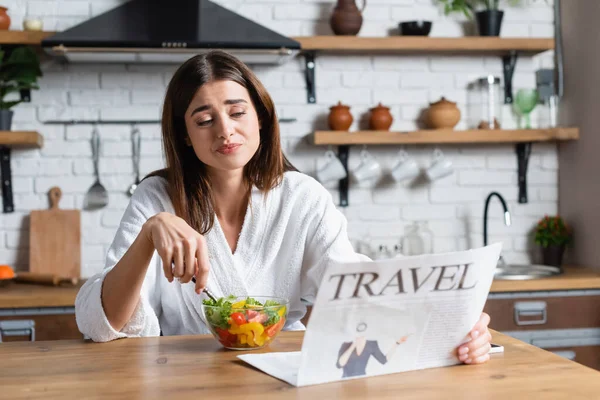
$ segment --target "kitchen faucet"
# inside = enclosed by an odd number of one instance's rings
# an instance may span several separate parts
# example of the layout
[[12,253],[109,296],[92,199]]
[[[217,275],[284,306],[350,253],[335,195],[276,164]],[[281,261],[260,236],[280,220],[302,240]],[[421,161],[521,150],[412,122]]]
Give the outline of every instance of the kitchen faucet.
[[509,212],[507,206],[505,199],[497,192],[491,192],[486,199],[485,204],[484,210],[483,233],[483,243],[485,247],[487,244],[487,222],[489,202],[493,196],[497,196],[502,204],[504,211],[504,218],[506,227],[511,225],[511,217]]

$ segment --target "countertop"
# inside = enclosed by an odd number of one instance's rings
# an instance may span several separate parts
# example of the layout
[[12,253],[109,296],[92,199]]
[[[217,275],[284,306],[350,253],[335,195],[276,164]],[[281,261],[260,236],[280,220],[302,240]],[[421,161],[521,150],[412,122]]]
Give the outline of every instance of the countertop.
[[15,283],[14,282],[0,288],[0,309],[13,308],[28,308],[51,307],[73,307],[74,305],[76,296],[81,285],[67,287],[63,286],[59,287],[47,286],[35,284]]
[[[505,352],[493,355],[487,364],[475,366],[459,365],[450,367],[430,369],[296,388],[248,366],[235,357],[244,352],[224,351],[211,336],[179,336],[125,339],[104,343],[94,343],[81,341],[21,342],[6,343],[0,346],[0,358],[6,366],[0,376],[1,394],[13,400],[58,398],[65,399],[97,398],[152,399],[260,399],[359,399],[370,398],[393,399],[530,399],[549,398],[589,399],[597,397],[600,392],[600,373],[556,355],[493,331],[493,341],[505,347]],[[270,347],[259,351],[300,351],[303,332],[283,332]]]
[[[12,283],[5,287],[0,287],[0,308],[70,307],[74,306],[75,298],[81,284],[75,287],[55,287],[18,283]],[[491,293],[566,290],[600,289],[600,271],[584,267],[566,267],[563,274],[548,278],[524,281],[496,280],[492,283]]]
[[494,280],[490,291],[491,293],[514,292],[548,291],[563,290],[600,289],[600,269],[592,269],[588,267],[576,266],[566,266],[562,274],[547,278],[520,281],[502,280]]

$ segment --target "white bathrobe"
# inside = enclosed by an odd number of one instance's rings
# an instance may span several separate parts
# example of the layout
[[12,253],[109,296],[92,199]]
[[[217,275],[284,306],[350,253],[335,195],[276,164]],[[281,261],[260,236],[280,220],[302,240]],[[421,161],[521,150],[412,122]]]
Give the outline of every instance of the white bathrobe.
[[[309,176],[296,172],[286,172],[282,184],[265,195],[254,189],[238,241],[236,251],[232,253],[217,218],[211,231],[206,234],[210,263],[210,272],[207,287],[216,296],[257,296],[261,295],[282,297],[290,300],[290,309],[285,329],[290,330],[305,329],[300,320],[306,314],[306,307],[300,299],[310,302],[314,301],[324,269],[331,261],[360,261],[368,258],[354,252],[347,236],[346,219],[335,206],[329,192]],[[140,300],[131,319],[121,331],[114,330],[109,323],[102,307],[101,293],[104,277],[121,258],[136,238],[145,222],[154,215],[163,211],[175,213],[167,192],[164,178],[152,177],[140,183],[124,214],[114,240],[107,254],[106,269],[91,278],[81,287],[75,302],[77,324],[81,332],[95,341],[103,342],[125,337],[158,336],[161,331],[165,335],[202,334],[209,333],[201,317],[201,304],[206,295],[196,295],[193,283],[182,284],[175,280],[170,284],[163,275],[162,260],[155,251],[143,283]]]

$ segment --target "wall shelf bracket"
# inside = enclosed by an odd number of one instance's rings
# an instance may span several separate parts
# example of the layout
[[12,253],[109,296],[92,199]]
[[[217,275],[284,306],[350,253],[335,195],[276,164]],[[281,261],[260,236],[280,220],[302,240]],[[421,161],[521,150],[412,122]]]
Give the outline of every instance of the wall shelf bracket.
[[515,70],[518,54],[515,50],[509,52],[511,53],[502,57],[503,68],[504,78],[504,87],[505,95],[504,104],[513,104],[513,92],[512,87],[513,75]]
[[516,148],[518,167],[518,186],[519,184],[518,202],[522,204],[528,203],[527,190],[527,184],[526,177],[531,150],[532,143],[531,142],[527,143],[517,143]]
[[340,207],[347,207],[349,204],[348,191],[349,193],[349,177],[348,162],[350,145],[339,145],[338,148],[338,157],[342,163],[346,171],[346,178],[339,180],[339,185]]
[[10,165],[10,147],[4,146],[0,146],[0,173],[2,193],[3,205],[3,213],[10,213],[14,211],[14,205],[12,187],[12,177]]
[[315,52],[311,51],[307,51],[303,53],[305,60],[305,73],[307,92],[307,101],[310,105],[316,103],[316,94],[315,71],[316,67],[315,56]]

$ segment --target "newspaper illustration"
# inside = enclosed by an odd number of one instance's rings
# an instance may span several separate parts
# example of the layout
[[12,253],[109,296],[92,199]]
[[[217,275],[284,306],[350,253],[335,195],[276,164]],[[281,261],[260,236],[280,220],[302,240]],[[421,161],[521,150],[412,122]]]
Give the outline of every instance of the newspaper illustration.
[[240,355],[239,358],[264,372],[295,386],[303,386],[421,369],[454,365],[460,363],[455,353],[457,347],[468,340],[467,336],[480,317],[492,283],[501,248],[499,243],[481,248],[442,254],[432,254],[366,262],[333,264],[325,271],[306,331],[300,352],[249,354]]

